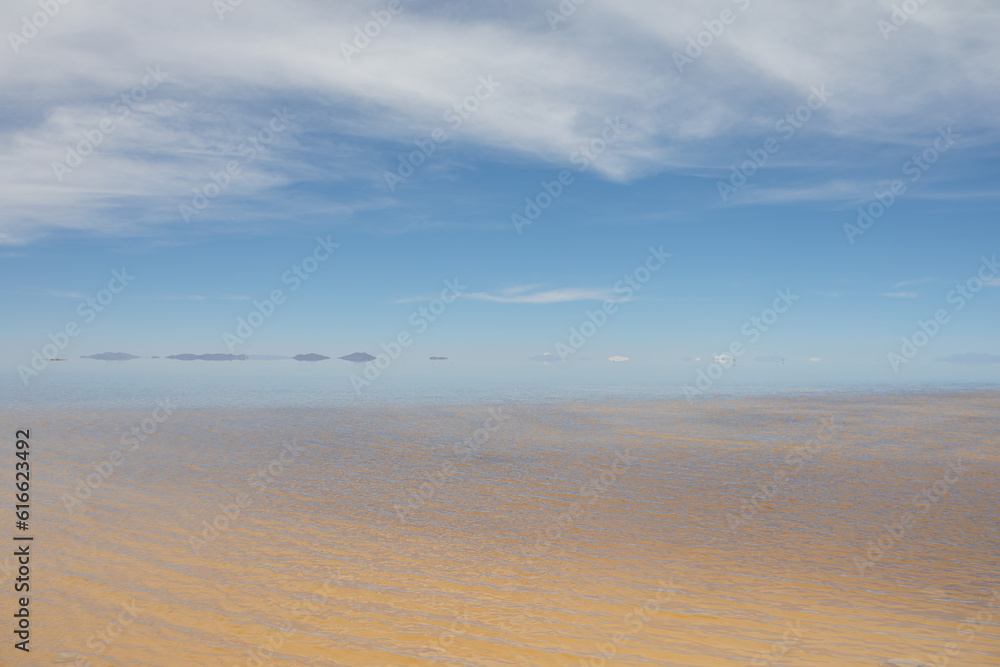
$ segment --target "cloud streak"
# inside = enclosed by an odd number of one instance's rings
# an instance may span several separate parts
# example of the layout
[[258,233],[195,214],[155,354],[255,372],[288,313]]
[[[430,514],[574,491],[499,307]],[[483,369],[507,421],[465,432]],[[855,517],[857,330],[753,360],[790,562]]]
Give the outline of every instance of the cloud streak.
[[611,289],[565,288],[530,293],[501,291],[501,294],[490,294],[485,292],[469,293],[461,295],[465,298],[501,303],[530,304],[548,304],[595,300],[599,301],[610,300],[622,301]]

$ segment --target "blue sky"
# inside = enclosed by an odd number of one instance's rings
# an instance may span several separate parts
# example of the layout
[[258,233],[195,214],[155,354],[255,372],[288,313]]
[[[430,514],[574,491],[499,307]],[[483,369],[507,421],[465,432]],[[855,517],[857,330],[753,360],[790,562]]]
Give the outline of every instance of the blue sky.
[[[683,385],[737,341],[747,345],[727,379],[997,381],[1000,270],[959,309],[953,293],[999,251],[997,121],[1000,8],[983,2],[926,3],[892,30],[892,2],[588,2],[562,17],[557,2],[507,2],[485,8],[458,2],[387,3],[245,2],[227,12],[204,0],[136,8],[132,2],[69,3],[34,32],[25,26],[40,6],[18,0],[0,9],[7,45],[1,50],[0,153],[0,292],[5,303],[0,360],[11,374],[71,321],[81,326],[59,357],[121,350],[142,356],[226,351],[225,337],[277,288],[285,299],[236,351],[251,354],[379,352],[379,344],[409,332],[413,339],[392,372],[423,373],[429,355],[449,356],[449,372],[596,378],[624,372]],[[559,357],[556,347],[607,301],[615,310],[577,352]],[[895,373],[891,356],[942,308],[948,319]],[[798,299],[752,342],[742,327],[774,304],[776,290],[790,290]],[[123,269],[135,278],[89,321],[77,309]],[[282,277],[313,254],[320,238],[340,245],[296,290]],[[646,262],[651,246],[672,256],[628,297],[614,285]],[[465,288],[425,330],[412,324],[443,290],[448,279]],[[891,203],[865,230],[855,229],[860,208],[878,212],[895,187]],[[362,49],[355,32],[380,17],[384,24]],[[528,225],[529,208],[525,198],[546,206]]]

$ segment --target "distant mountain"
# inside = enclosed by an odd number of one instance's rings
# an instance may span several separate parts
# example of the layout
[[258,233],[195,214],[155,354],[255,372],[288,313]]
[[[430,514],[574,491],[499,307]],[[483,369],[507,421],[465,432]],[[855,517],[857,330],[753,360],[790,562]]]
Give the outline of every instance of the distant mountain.
[[354,362],[366,362],[374,360],[377,357],[361,352],[357,352],[338,358],[344,360]]
[[326,360],[331,358],[329,357],[314,353],[310,353],[306,354],[298,354],[292,358],[298,361],[307,361],[312,362]]
[[165,358],[187,361],[195,360],[218,361],[248,360],[248,355],[220,354],[209,354],[197,355],[186,353],[185,354],[171,355]]
[[81,358],[86,358],[100,360],[131,360],[139,357],[128,353],[116,352],[106,352],[93,355],[82,356]]
[[285,355],[249,355],[247,359],[257,361],[278,360],[284,360],[292,358],[292,357]]
[[428,359],[432,360],[446,360],[449,358],[445,357],[433,356]]

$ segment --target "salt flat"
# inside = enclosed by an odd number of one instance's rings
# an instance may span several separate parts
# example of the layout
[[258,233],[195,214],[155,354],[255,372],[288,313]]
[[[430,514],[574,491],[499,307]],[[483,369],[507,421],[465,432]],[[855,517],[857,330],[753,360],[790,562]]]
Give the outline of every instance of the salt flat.
[[175,409],[144,438],[122,438],[151,417],[149,410],[24,409],[1,416],[6,430],[31,427],[37,500],[33,660],[40,664],[134,665],[765,665],[876,665],[893,660],[970,666],[1000,664],[1000,537],[998,533],[1000,392],[953,392],[779,395],[695,401],[594,401],[483,405],[334,405],[326,409]]

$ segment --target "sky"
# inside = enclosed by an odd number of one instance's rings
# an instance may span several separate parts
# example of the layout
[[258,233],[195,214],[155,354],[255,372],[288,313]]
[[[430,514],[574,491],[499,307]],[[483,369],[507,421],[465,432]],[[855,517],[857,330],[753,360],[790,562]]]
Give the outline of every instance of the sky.
[[[394,356],[384,373],[489,375],[599,382],[619,375],[690,386],[745,380],[806,382],[994,382],[1000,379],[1000,286],[997,176],[1000,87],[1000,7],[991,2],[646,1],[360,2],[181,0],[159,3],[11,0],[0,11],[6,44],[0,48],[0,296],[4,303],[0,355],[3,371],[22,380],[34,357],[68,358],[79,369],[106,365],[80,356],[116,350],[145,357],[190,353],[345,355],[356,351]],[[336,360],[340,381],[361,368]]]

